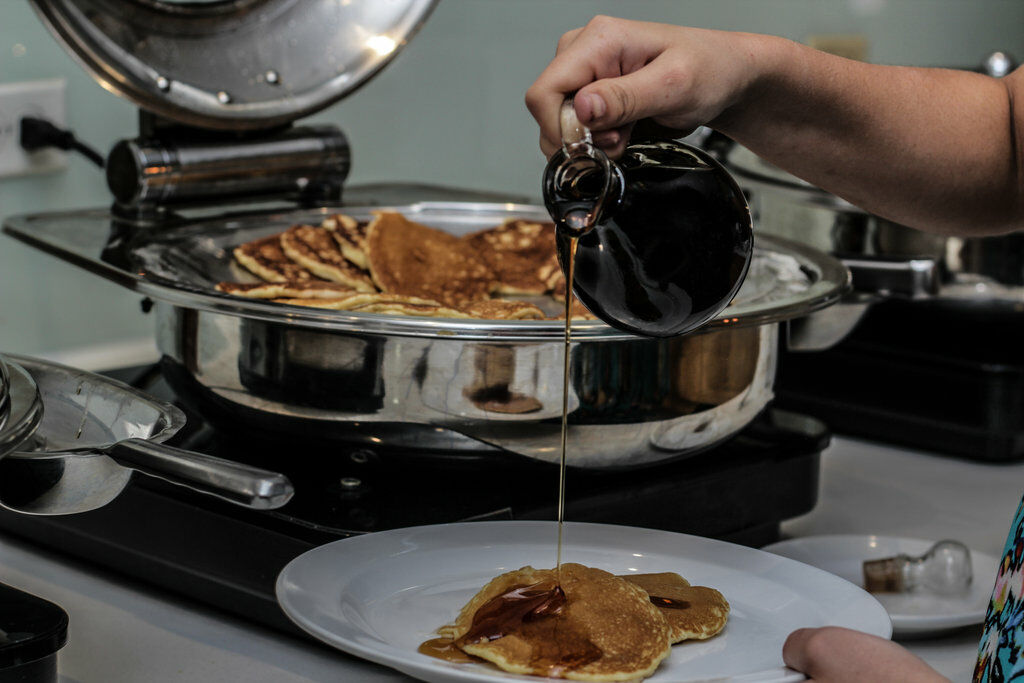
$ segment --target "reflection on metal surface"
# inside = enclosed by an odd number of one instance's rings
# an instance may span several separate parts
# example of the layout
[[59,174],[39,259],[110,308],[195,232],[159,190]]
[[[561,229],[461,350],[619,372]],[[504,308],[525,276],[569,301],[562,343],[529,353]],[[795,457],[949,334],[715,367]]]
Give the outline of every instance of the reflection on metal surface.
[[[220,295],[213,291],[217,282],[250,277],[234,265],[230,250],[239,243],[281,231],[296,223],[321,223],[328,209],[270,214],[234,215],[226,219],[212,219],[166,231],[138,231],[119,255],[128,263],[126,269],[143,274],[139,289],[154,298],[178,305],[326,329],[436,338],[454,336],[464,339],[518,341],[535,341],[564,338],[564,325],[559,321],[494,321],[438,319],[324,311],[307,307],[286,307],[266,301]],[[754,258],[740,292],[719,319],[709,323],[708,329],[733,325],[750,325],[789,319],[826,306],[837,300],[848,286],[849,272],[835,259],[792,243],[766,236],[757,238]],[[411,219],[458,235],[494,226],[511,217],[550,220],[545,210],[537,206],[460,202],[427,202],[390,207]],[[599,321],[579,321],[573,325],[573,338],[608,341],[634,339],[633,335],[613,329]],[[345,213],[359,220],[369,220],[378,206],[345,206]],[[73,223],[81,230],[81,218]],[[25,226],[26,231],[40,228]]]
[[[902,296],[936,295],[930,282],[912,282],[915,273],[926,277],[925,268],[910,265],[910,261],[930,259],[936,263],[935,277],[941,275],[941,282],[935,283],[939,297],[958,298],[967,294],[960,282],[981,280],[1013,289],[999,292],[1013,300],[1024,300],[1024,234],[1019,233],[979,238],[952,238],[921,232],[868,213],[767,163],[745,148],[736,146],[729,150],[727,166],[747,192],[759,233],[781,236],[848,259],[858,259],[858,267],[871,269],[875,275],[895,275],[904,281],[901,285],[887,278],[873,282],[853,283],[859,292]],[[892,269],[900,259],[908,263],[901,276]]]
[[43,418],[33,436],[16,451],[0,459],[0,506],[27,514],[44,515],[74,514],[101,507],[118,496],[130,480],[134,469],[204,493],[253,508],[280,507],[292,496],[292,486],[283,475],[174,448],[162,444],[184,425],[185,417],[176,407],[154,400],[132,388],[109,379],[40,360],[13,355],[12,359],[37,382],[44,407]]
[[20,447],[37,429],[43,415],[43,406],[37,383],[29,372],[18,364],[15,356],[3,361],[8,380],[8,407],[6,419],[0,429],[0,457]]
[[[164,355],[164,374],[176,393],[214,422],[273,432],[400,448],[454,457],[500,457],[512,453],[549,461],[557,460],[562,382],[560,372],[565,325],[560,321],[450,320],[326,311],[221,295],[213,291],[216,282],[248,277],[232,264],[231,250],[236,244],[280,231],[296,223],[320,223],[331,208],[218,214],[149,229],[111,231],[110,215],[97,211],[8,218],[4,229],[16,237],[154,299],[158,346]],[[695,452],[738,431],[769,401],[774,374],[778,323],[832,305],[849,286],[849,273],[838,261],[803,246],[757,235],[755,255],[743,287],[730,308],[701,332],[683,339],[649,340],[622,333],[594,320],[573,323],[570,437],[576,445],[572,465],[613,468],[651,463]],[[347,205],[344,210],[357,219],[369,217],[371,211],[388,205],[417,221],[459,234],[494,226],[511,217],[547,219],[544,209],[523,204],[461,202]]]
[[375,35],[366,40],[366,46],[380,56],[385,56],[394,51],[397,47],[397,43],[394,39],[384,35]]
[[[523,342],[429,339],[319,330],[157,305],[159,342],[171,385],[206,414],[218,413],[249,427],[332,440],[417,446],[418,450],[480,453],[490,446],[535,459],[556,462],[562,380],[556,371],[562,353],[558,340]],[[633,339],[610,343],[575,343],[571,351],[570,428],[574,466],[610,468],[648,464],[692,453],[730,436],[748,423],[771,399],[777,346],[777,325],[771,324],[666,340]],[[195,348],[194,367],[186,370],[180,349]],[[194,326],[180,323],[195,315]],[[362,359],[352,354],[362,347]]]
[[398,53],[424,22],[438,0],[350,0],[235,0],[231,2],[168,2],[164,0],[113,2],[106,0],[32,0],[36,10],[53,33],[105,89],[126,98],[145,109],[185,124],[219,129],[270,128],[306,116],[340,99],[372,77]]

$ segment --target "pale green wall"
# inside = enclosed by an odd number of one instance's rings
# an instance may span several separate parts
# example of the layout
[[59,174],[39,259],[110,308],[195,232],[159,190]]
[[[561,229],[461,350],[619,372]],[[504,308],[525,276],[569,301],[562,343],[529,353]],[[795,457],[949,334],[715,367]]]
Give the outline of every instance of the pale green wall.
[[[536,195],[542,161],[536,146],[536,131],[522,103],[522,93],[550,58],[558,35],[599,13],[725,29],[765,32],[801,39],[812,33],[864,33],[869,37],[871,61],[925,65],[971,65],[996,47],[1024,56],[1024,0],[482,0],[443,0],[418,37],[378,78],[350,98],[316,118],[339,123],[354,142],[353,181],[418,180]],[[150,321],[139,313],[138,297],[0,236],[0,350],[35,353],[150,335]],[[59,76],[68,78],[69,123],[81,138],[106,151],[117,138],[134,135],[135,113],[132,107],[99,88],[55,43],[23,0],[0,0],[0,83]],[[68,171],[53,175],[0,181],[0,215],[107,204],[108,198],[101,174],[85,162],[72,157]]]

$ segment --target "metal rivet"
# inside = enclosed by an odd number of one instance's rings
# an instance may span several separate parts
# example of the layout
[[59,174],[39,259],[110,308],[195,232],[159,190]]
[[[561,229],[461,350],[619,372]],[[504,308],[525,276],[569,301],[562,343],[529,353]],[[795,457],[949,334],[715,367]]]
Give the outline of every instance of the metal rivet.
[[339,482],[341,487],[345,489],[354,489],[359,487],[362,483],[360,479],[353,477],[342,477]]
[[276,70],[271,69],[266,71],[265,76],[267,83],[274,85],[278,84],[280,80],[280,76]]
[[231,102],[231,96],[225,91],[219,91],[216,96],[218,101],[222,104],[227,104]]
[[366,450],[358,450],[350,453],[350,458],[354,463],[361,464],[369,462],[375,455],[372,451]]
[[170,89],[170,81],[165,77],[161,76],[156,79],[156,84],[159,90],[165,92]]

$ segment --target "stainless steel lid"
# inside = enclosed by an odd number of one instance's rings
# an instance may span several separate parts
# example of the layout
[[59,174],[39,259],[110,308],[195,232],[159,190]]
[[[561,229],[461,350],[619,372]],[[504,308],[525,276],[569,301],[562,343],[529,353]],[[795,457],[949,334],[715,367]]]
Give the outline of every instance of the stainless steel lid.
[[0,427],[0,457],[15,450],[31,437],[38,427],[43,414],[43,405],[37,384],[30,374],[19,365],[8,360],[3,362],[8,380],[8,395],[9,407],[6,421]]
[[108,90],[126,98],[145,109],[185,124],[220,129],[265,128],[283,124],[318,111],[358,88],[397,55],[424,22],[437,0],[31,0],[40,16],[69,52]]

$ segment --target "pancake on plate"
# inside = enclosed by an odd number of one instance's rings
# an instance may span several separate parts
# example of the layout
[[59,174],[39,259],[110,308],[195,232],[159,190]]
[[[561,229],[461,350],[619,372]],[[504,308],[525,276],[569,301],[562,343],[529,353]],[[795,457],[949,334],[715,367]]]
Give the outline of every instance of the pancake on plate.
[[383,292],[431,298],[455,309],[470,302],[488,299],[495,286],[493,273],[466,242],[448,233],[410,221],[397,212],[378,212],[367,228],[367,254],[370,273],[374,282]]
[[493,299],[469,303],[462,306],[461,310],[473,318],[501,320],[540,320],[545,318],[544,312],[535,305],[527,302]]
[[249,298],[268,299],[291,298],[335,298],[355,290],[340,283],[317,280],[277,283],[254,283],[220,282],[215,289],[220,292]]
[[346,259],[330,232],[319,227],[307,225],[297,225],[290,228],[281,235],[281,248],[288,257],[323,279],[344,284],[357,291],[372,292],[377,291],[368,274]]
[[454,638],[457,646],[466,653],[487,660],[508,672],[589,681],[634,681],[652,674],[670,650],[669,629],[662,614],[639,587],[608,572],[571,563],[561,565],[560,572],[527,567],[501,575],[490,582],[473,597],[461,611],[453,625],[439,630],[440,635]]
[[497,294],[539,295],[549,291],[546,282],[539,275],[540,267],[555,256],[555,227],[553,223],[543,223],[511,218],[500,226],[470,234],[463,238],[493,271],[497,280]]
[[724,629],[731,608],[722,594],[713,588],[701,586],[692,586],[682,577],[674,573],[622,575],[624,579],[642,588],[649,594],[651,602],[660,610],[671,630],[670,641],[676,643],[689,639],[702,640],[715,636]]
[[322,227],[329,231],[337,243],[345,258],[363,270],[369,269],[366,253],[366,231],[368,226],[368,222],[360,222],[353,218],[342,214],[335,214],[330,216],[321,223]]
[[233,251],[233,255],[236,261],[255,275],[268,282],[282,283],[313,280],[317,279],[312,272],[288,258],[281,246],[280,233],[268,237],[248,242],[238,246]]

